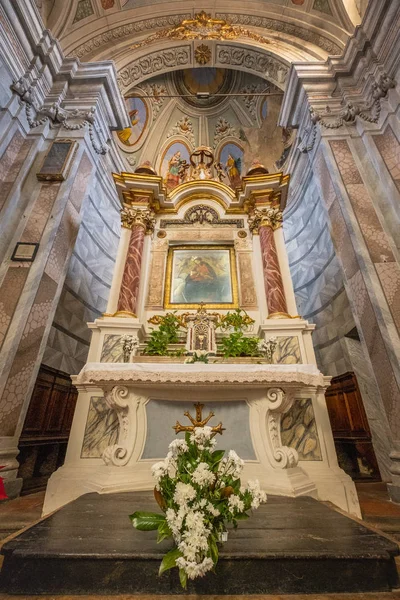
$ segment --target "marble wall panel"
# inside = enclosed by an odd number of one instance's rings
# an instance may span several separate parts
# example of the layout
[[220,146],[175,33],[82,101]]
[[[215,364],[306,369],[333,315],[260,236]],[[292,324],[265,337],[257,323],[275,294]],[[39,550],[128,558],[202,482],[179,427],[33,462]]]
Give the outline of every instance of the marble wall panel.
[[103,452],[109,445],[113,445],[117,443],[119,432],[119,422],[115,411],[109,408],[103,397],[91,397],[83,442],[81,452],[81,458],[101,458]]
[[106,334],[104,337],[104,341],[102,350],[101,355],[100,362],[110,362],[114,363],[119,362],[124,362],[123,357],[123,346],[121,336],[117,334]]
[[245,252],[237,251],[238,271],[238,275],[240,287],[240,306],[243,308],[257,308],[257,297],[253,274],[253,258],[251,252]]
[[314,412],[311,398],[307,399],[296,399],[291,408],[283,417],[281,423],[281,436],[283,445],[291,447],[297,450],[300,461],[322,461],[322,456],[321,449],[316,425]]
[[383,134],[374,136],[373,139],[385,163],[387,168],[390,173],[397,188],[400,192],[400,144],[391,127],[389,125]]
[[35,202],[23,232],[20,241],[30,243],[39,242],[42,236],[59,190],[61,184],[55,183],[43,184],[40,189],[38,196]]
[[295,336],[279,336],[277,339],[277,347],[274,353],[273,360],[274,364],[300,364],[302,363],[300,347],[298,338]]
[[0,288],[0,349],[2,345],[12,319],[16,307],[21,293],[24,287],[29,271],[29,266],[18,265],[18,266],[9,268]]
[[25,139],[21,133],[18,130],[14,135],[6,149],[0,160],[0,212],[13,185],[33,143],[33,139]]
[[400,268],[393,255],[389,239],[380,222],[367,188],[364,184],[347,140],[335,140],[330,142],[330,146],[334,155],[344,184],[349,197],[372,261],[376,268],[378,275],[381,279],[382,288],[394,320],[400,331]]

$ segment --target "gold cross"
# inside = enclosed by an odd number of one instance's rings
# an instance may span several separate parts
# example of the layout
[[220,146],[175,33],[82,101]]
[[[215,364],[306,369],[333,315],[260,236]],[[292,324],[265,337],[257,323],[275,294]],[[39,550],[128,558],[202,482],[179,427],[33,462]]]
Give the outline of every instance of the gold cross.
[[[190,426],[182,426],[178,420],[173,428],[176,433],[183,432],[191,432],[197,427],[204,427],[208,422],[215,414],[214,412],[210,412],[206,418],[202,419],[202,411],[205,404],[199,403],[194,404],[196,411],[196,418],[195,420],[187,410],[184,414],[191,422],[193,424]],[[222,435],[222,432],[226,429],[222,427],[222,421],[216,426],[212,427],[213,437],[218,433]]]

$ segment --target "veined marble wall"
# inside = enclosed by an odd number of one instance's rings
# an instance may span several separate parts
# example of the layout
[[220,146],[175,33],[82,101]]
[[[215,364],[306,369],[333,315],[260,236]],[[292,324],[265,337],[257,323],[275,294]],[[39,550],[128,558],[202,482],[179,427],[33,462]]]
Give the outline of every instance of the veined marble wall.
[[309,177],[304,186],[298,189],[298,195],[289,201],[284,220],[284,233],[298,311],[301,316],[317,326],[313,336],[313,342],[319,367],[325,375],[335,376],[353,369],[347,353],[344,337],[355,326],[345,289],[339,263],[332,242],[328,226],[326,213],[313,178]]
[[108,188],[106,183],[97,178],[93,191],[86,200],[83,217],[78,236],[70,262],[67,274],[48,340],[43,362],[47,365],[71,374],[77,374],[85,364],[89,348],[91,333],[86,323],[93,321],[105,312],[112,279],[114,265],[120,234],[119,206],[114,190]]

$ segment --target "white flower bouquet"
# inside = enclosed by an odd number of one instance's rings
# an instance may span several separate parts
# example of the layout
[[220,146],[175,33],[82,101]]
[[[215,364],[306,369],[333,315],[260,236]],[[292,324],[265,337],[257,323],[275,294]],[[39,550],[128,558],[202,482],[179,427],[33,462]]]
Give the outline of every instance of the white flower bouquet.
[[156,483],[154,492],[157,501],[164,514],[152,513],[138,511],[130,516],[133,526],[140,530],[158,530],[158,542],[170,537],[175,541],[175,547],[165,555],[160,565],[159,574],[174,567],[178,567],[181,586],[186,589],[188,579],[196,579],[217,566],[219,552],[218,543],[225,539],[226,525],[231,522],[237,528],[238,521],[249,518],[248,510],[257,509],[261,502],[266,502],[266,495],[260,488],[258,480],[249,481],[246,487],[242,486],[239,476],[245,463],[232,449],[225,458],[225,450],[214,450],[216,442],[211,426],[193,427],[193,433],[186,432],[185,439],[176,439],[170,444],[168,455],[164,460],[153,465],[152,473]]

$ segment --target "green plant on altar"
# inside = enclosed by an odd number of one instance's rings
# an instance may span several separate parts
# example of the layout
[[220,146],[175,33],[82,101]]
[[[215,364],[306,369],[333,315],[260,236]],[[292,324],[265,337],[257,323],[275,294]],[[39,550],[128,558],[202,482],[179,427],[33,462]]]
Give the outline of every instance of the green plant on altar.
[[239,476],[244,466],[243,460],[232,450],[225,457],[225,450],[214,450],[216,442],[214,436],[223,431],[222,423],[215,427],[205,425],[215,413],[210,413],[209,417],[202,420],[202,404],[196,404],[196,419],[185,413],[194,425],[186,427],[176,423],[175,432],[185,431],[185,439],[175,439],[169,446],[169,452],[164,460],[153,465],[152,472],[156,485],[154,492],[157,501],[164,514],[137,511],[130,516],[133,526],[141,531],[158,530],[158,543],[167,538],[173,538],[175,545],[163,558],[159,570],[160,575],[169,569],[178,567],[181,586],[186,589],[187,580],[203,576],[217,565],[219,552],[218,543],[227,540],[226,527],[229,522],[236,528],[239,521],[249,517],[248,510],[258,508],[261,502],[266,502],[266,494],[260,488],[258,481],[249,481],[246,487],[242,487]]
[[202,362],[208,364],[209,360],[209,352],[206,350],[196,350],[192,355],[185,360],[185,364],[193,364],[196,362]]
[[146,344],[144,351],[144,354],[156,356],[179,356],[184,354],[184,350],[173,352],[169,352],[169,344],[174,344],[179,343],[179,332],[181,328],[186,328],[183,319],[175,312],[168,312],[163,315],[155,315],[148,320],[148,322],[157,325],[159,329],[151,331],[149,339]]
[[259,348],[260,338],[255,336],[245,336],[244,331],[249,330],[255,321],[249,316],[247,312],[242,309],[237,309],[224,315],[217,326],[223,331],[233,330],[229,335],[221,339],[220,344],[220,350],[225,358],[236,357],[257,357],[262,355]]

